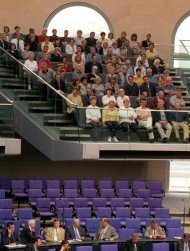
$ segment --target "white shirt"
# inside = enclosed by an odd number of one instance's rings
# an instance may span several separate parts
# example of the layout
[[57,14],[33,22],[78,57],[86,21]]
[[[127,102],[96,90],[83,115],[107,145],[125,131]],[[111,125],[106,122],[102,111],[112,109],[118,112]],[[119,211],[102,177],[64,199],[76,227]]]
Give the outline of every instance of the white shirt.
[[67,46],[66,44],[65,52],[68,54],[72,54],[76,52],[76,47],[75,43],[72,47],[69,43]]
[[58,232],[59,230],[55,228],[54,231],[54,241],[57,242],[58,240]]
[[24,64],[24,65],[30,69],[30,70],[34,71],[38,71],[38,66],[36,61],[35,60],[31,61],[32,60],[27,59]]
[[[24,51],[24,41],[20,39],[19,42],[19,50]],[[13,40],[12,38],[11,43],[14,43],[16,47],[17,50],[18,48],[17,49],[18,42],[17,38],[14,39]]]
[[115,41],[115,39],[114,38],[110,39],[108,37],[108,47],[112,47],[112,45]]
[[[135,119],[137,118],[137,115],[135,111],[132,107],[126,108],[124,106],[120,109],[119,110],[119,116],[120,120],[119,122],[120,124],[124,122],[131,123],[135,123]],[[130,118],[133,117],[132,119]]]
[[130,100],[128,96],[126,95],[123,96],[125,97],[118,96],[117,99],[117,104],[119,108],[123,107],[123,100],[126,99]]
[[110,100],[113,100],[116,104],[116,100],[114,96],[113,95],[109,96],[105,95],[102,97],[102,103],[104,106],[108,104]]
[[77,36],[74,38],[76,45],[82,45],[82,41],[85,39],[82,37],[78,38],[80,37]]
[[182,250],[186,251],[189,251],[189,248],[188,243],[184,242],[184,249]]
[[97,121],[97,117],[98,118],[100,119],[101,117],[101,113],[99,107],[95,106],[95,107],[91,105],[89,105],[86,110],[86,123],[88,123],[92,121]]

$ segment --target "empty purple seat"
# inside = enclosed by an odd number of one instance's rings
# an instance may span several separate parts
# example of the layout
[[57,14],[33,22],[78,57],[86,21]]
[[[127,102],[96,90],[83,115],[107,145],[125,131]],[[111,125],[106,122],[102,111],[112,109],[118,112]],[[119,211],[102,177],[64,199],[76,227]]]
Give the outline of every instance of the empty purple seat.
[[38,198],[36,201],[37,213],[38,213],[40,217],[51,217],[55,215],[54,213],[50,211],[50,205],[51,207],[50,200],[51,199],[45,198]]
[[71,218],[65,218],[64,220],[64,224],[66,228],[70,227],[73,223],[73,219]]
[[120,229],[121,225],[120,220],[119,218],[109,218],[109,224],[115,228],[116,230]]
[[12,199],[0,199],[0,209],[12,209],[13,208]]
[[116,190],[121,189],[128,189],[129,187],[129,181],[127,180],[116,180],[115,183],[115,188]]
[[32,209],[30,208],[18,208],[18,210],[17,215],[19,220],[28,220],[32,219]]
[[118,245],[116,244],[104,244],[106,245],[101,245],[101,251],[118,251]]
[[69,198],[59,198],[61,199],[56,199],[55,202],[55,208],[60,208],[69,207]]
[[169,209],[167,208],[155,208],[155,214],[156,218],[170,218],[169,213]]
[[97,190],[95,189],[82,189],[82,194],[84,198],[87,198],[91,199],[92,198],[96,198],[97,196]]
[[130,218],[131,216],[131,209],[129,208],[123,207],[120,207],[116,208],[116,217],[122,219],[120,220],[125,220],[126,218]]
[[12,180],[11,186],[12,192],[12,194],[16,197],[20,198],[24,198],[28,196],[25,191],[25,184],[24,180]]
[[112,180],[108,179],[110,180],[104,179],[106,180],[99,180],[98,185],[99,189],[112,189],[113,187]]
[[137,189],[136,194],[137,198],[143,198],[144,200],[144,205],[146,205],[147,207],[148,203],[148,199],[150,198],[150,190],[148,189]]
[[68,218],[72,218],[73,216],[73,211],[71,207],[67,207],[69,208],[63,208],[63,215],[65,219]]
[[123,240],[125,240],[130,239],[133,233],[135,233],[135,229],[129,228],[130,229],[126,228],[121,228],[123,229],[119,229],[119,238]]
[[91,237],[95,237],[95,234],[97,230],[100,226],[101,220],[100,218],[86,218],[86,227],[88,230],[88,232]]
[[5,199],[5,190],[4,189],[0,189],[0,199]]
[[46,196],[46,197],[50,199],[50,203],[51,205],[55,205],[55,200],[60,198],[61,194],[60,191],[60,189],[47,189]]
[[110,201],[111,206],[114,211],[116,207],[124,207],[125,205],[125,199],[123,198],[111,198]]
[[184,232],[182,228],[167,228],[167,236],[168,238],[181,237],[183,236]]
[[89,179],[90,180],[87,179],[85,180],[81,180],[81,186],[82,190],[85,189],[94,189],[95,187],[95,180]]
[[78,246],[76,247],[76,251],[93,251],[93,247],[91,246],[87,246],[81,245],[83,246]]
[[88,199],[86,198],[74,198],[73,203],[74,201],[74,206],[75,208],[84,207],[88,207]]
[[129,201],[130,206],[132,209],[132,210],[136,208],[143,208],[144,204],[144,202],[143,198],[130,198]]
[[164,192],[162,187],[162,183],[160,182],[150,182],[149,185],[150,193],[151,197],[158,198],[163,198],[164,196]]
[[12,215],[12,209],[7,209],[3,208],[3,210],[1,207],[0,212],[0,219],[3,220],[12,220],[13,216]]
[[93,198],[92,200],[92,204],[94,208],[101,207],[106,207],[107,200],[105,199],[107,198]]
[[128,207],[129,203],[129,199],[133,197],[132,193],[132,189],[118,189],[118,190],[117,194],[119,198],[125,198],[126,202],[125,203]]
[[97,207],[96,209],[97,217],[100,218],[111,218],[111,213],[112,215],[111,208],[107,207]]
[[29,189],[41,189],[42,191],[43,187],[43,183],[42,180],[29,180]]
[[29,189],[28,191],[28,195],[29,201],[32,206],[36,206],[36,201],[37,199],[42,197],[43,193],[42,194],[42,189]]
[[71,189],[73,188],[69,189],[64,189],[64,197],[67,198],[71,198],[69,199],[73,198],[77,198],[78,197],[78,193],[77,189]]
[[153,243],[152,246],[152,251],[169,251],[169,243]]
[[61,188],[60,181],[61,180],[47,180],[46,183],[46,189],[60,189]]
[[136,233],[140,232],[141,224],[141,220],[136,218],[127,218],[126,221],[126,228],[134,229]]
[[150,209],[148,208],[135,208],[135,215],[137,218],[146,219],[144,218],[149,218],[150,216]]
[[146,182],[142,180],[135,180],[134,182],[133,180],[132,188],[134,193],[136,194],[137,190],[140,189],[146,189]]
[[154,210],[156,208],[162,208],[162,199],[160,198],[149,198],[148,201],[148,205],[151,210]]
[[107,199],[115,197],[115,194],[114,189],[100,189],[100,194],[102,198],[109,198]]
[[10,193],[11,191],[11,183],[12,179],[9,177],[2,177],[0,180],[1,184],[1,188],[5,190],[6,193]]
[[64,189],[78,189],[78,180],[76,179],[66,179],[68,180],[64,180]]
[[90,218],[91,216],[91,208],[87,207],[79,207],[81,208],[76,208],[76,214],[79,219],[80,217],[81,222],[86,218]]
[[181,228],[181,219],[167,219],[166,222],[166,228]]

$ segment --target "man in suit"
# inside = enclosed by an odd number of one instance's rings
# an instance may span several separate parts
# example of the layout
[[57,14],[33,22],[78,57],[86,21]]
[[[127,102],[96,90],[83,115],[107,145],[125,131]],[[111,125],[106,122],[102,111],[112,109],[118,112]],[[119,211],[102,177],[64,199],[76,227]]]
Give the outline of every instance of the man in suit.
[[60,221],[57,217],[56,219],[54,219],[53,223],[53,227],[47,228],[46,234],[45,238],[47,242],[62,242],[60,241],[64,240],[65,236],[65,231],[64,229],[60,227]]
[[146,50],[149,46],[151,42],[152,43],[151,39],[151,35],[149,32],[146,36],[146,40],[143,40],[142,43],[142,48],[143,46]]
[[[159,100],[158,103],[158,107],[157,105],[158,111],[154,111],[152,112],[153,122],[155,125],[159,133],[162,142],[165,143],[169,142],[171,133],[172,131],[172,127],[170,123],[168,122],[169,120],[169,114],[168,112],[164,112],[164,100]],[[166,129],[166,131],[163,130]]]
[[66,230],[66,235],[65,235],[67,240],[71,240],[73,239],[78,240],[82,240],[84,239],[86,234],[85,235],[85,231],[84,228],[80,226],[80,220],[77,218],[76,217],[73,221],[73,222],[72,226],[68,227]]
[[26,247],[25,251],[38,251],[38,247],[40,246],[42,242],[41,241],[41,237],[37,236],[39,237],[35,237],[32,241],[32,243],[28,244]]
[[17,50],[21,53],[23,50],[24,52],[24,40],[23,42],[21,33],[19,33],[15,36],[17,37],[13,39],[12,38],[11,43],[14,43],[15,45]]
[[183,237],[179,242],[179,247],[178,245],[179,249],[177,250],[182,251],[189,251],[190,249],[190,234],[188,233],[184,233]]
[[126,247],[126,251],[142,251],[142,248],[141,243],[140,243],[138,234],[134,233],[131,237],[132,238],[128,241],[127,242]]
[[101,240],[115,240],[119,238],[118,233],[117,234],[116,229],[109,224],[109,220],[107,218],[103,218],[101,222],[101,227],[97,230],[96,235],[96,239]]
[[8,50],[10,45],[5,39],[5,38],[4,34],[0,34],[0,46],[6,50]]
[[147,227],[146,230],[145,234],[144,235],[145,238],[154,239],[162,239],[166,238],[166,236],[164,231],[159,225],[158,227],[158,223],[156,219],[153,219],[151,223],[151,226]]
[[[55,76],[55,80],[54,78],[51,82],[51,86],[55,88],[57,90],[62,94],[64,95],[66,92],[66,90],[67,92],[65,83],[61,78],[61,76],[58,72]],[[54,91],[50,90],[50,97],[54,97],[55,94]]]
[[156,88],[154,84],[150,82],[149,78],[147,77],[149,76],[145,76],[143,77],[144,83],[140,86],[139,90],[140,88],[140,94],[142,95],[143,92],[147,92],[148,93],[148,97],[155,97],[156,95]]
[[17,234],[15,230],[15,226],[13,222],[9,222],[7,223],[7,227],[2,233],[1,238],[1,242],[2,246],[11,244],[15,243],[13,244],[18,244],[20,242],[20,238],[18,234]]
[[24,244],[29,244],[33,243],[34,240],[36,240],[35,226],[35,222],[36,223],[34,219],[32,219],[28,221],[28,226],[24,228],[23,229],[21,233],[21,242]]

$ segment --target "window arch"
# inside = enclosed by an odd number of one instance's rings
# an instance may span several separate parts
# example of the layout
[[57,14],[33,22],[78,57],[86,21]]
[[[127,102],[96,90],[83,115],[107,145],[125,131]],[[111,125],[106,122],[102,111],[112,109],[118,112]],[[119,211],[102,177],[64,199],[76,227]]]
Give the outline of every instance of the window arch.
[[63,36],[63,33],[65,29],[69,30],[69,36],[72,37],[76,36],[76,31],[80,29],[81,30],[83,31],[83,36],[87,38],[92,30],[96,33],[96,37],[99,37],[100,33],[100,32],[105,31],[107,35],[110,31],[113,31],[113,28],[109,20],[105,14],[99,9],[97,7],[87,3],[81,2],[73,2],[75,3],[70,3],[62,5],[52,12],[45,22],[44,27],[48,29],[48,35],[51,35],[51,31],[55,28],[58,32],[58,36]]

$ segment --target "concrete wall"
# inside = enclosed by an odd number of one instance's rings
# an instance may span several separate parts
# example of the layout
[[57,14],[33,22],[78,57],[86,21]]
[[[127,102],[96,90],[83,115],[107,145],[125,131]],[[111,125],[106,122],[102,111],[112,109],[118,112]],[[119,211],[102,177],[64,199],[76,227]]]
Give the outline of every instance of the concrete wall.
[[[183,16],[190,10],[190,1],[186,0],[158,0],[160,1],[152,0],[143,1],[145,0],[132,1],[126,0],[112,0],[111,2],[107,0],[86,0],[85,2],[92,4],[104,12],[112,24],[115,33],[117,37],[122,30],[126,30],[129,36],[131,33],[135,32],[139,35],[139,40],[143,39],[145,34],[148,32],[152,33],[154,42],[167,44],[172,42],[172,33],[176,24],[182,16]],[[36,28],[36,32],[40,33],[45,21],[52,12],[60,6],[70,2],[76,2],[78,1],[54,0],[32,0],[28,1],[24,0],[1,0],[0,21],[0,31],[4,25],[9,25],[12,31],[15,25],[18,25],[22,27],[22,32],[26,33],[30,27]],[[81,17],[79,15],[76,19]]]

